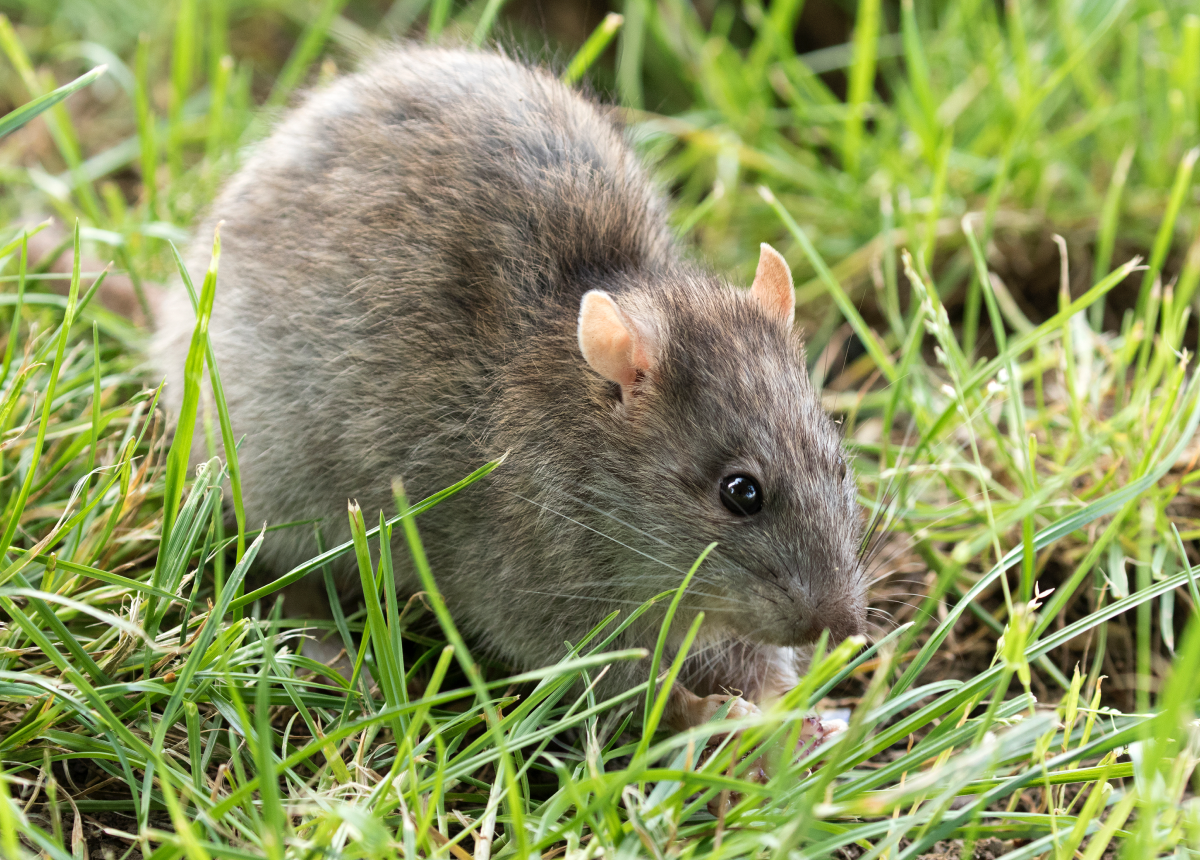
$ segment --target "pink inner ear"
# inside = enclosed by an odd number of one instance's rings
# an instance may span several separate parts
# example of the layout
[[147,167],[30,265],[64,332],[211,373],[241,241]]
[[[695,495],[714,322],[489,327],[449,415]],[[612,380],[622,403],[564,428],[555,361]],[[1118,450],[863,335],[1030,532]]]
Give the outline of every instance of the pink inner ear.
[[795,306],[795,295],[790,269],[782,256],[770,246],[764,243],[760,246],[760,257],[751,293],[771,315],[777,316],[789,329],[793,323]]
[[584,358],[591,367],[607,379],[626,387],[635,383],[639,369],[647,368],[645,351],[635,341],[634,333],[611,297],[602,291],[594,290],[585,294],[581,303],[578,331],[579,344]]

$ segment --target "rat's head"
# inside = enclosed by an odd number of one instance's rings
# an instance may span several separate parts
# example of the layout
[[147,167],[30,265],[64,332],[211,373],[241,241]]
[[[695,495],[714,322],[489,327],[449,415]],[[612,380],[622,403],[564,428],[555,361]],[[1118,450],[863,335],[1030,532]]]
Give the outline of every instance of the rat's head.
[[[597,290],[584,295],[579,318],[579,344],[586,362],[611,383],[605,423],[624,442],[604,469],[607,484],[622,496],[622,514],[656,539],[650,549],[658,560],[686,570],[702,547],[715,540],[720,545],[697,573],[691,603],[730,634],[766,644],[797,645],[814,640],[826,628],[836,640],[862,631],[866,620],[866,581],[858,560],[861,530],[854,479],[842,449],[840,430],[823,410],[805,369],[801,346],[793,334],[794,296],[790,272],[780,254],[764,244],[752,290],[734,290],[691,272],[672,273],[664,281],[637,284],[615,296]],[[649,578],[661,583],[662,565]]]

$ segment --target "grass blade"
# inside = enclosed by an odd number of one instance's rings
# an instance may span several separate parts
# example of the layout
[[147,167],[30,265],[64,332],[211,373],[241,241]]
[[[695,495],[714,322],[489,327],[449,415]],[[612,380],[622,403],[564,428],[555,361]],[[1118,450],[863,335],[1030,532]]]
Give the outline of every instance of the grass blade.
[[107,71],[107,66],[102,65],[95,68],[71,82],[58,88],[51,92],[36,98],[0,118],[0,138],[4,137],[27,123],[40,114],[62,101],[75,92],[91,84]]

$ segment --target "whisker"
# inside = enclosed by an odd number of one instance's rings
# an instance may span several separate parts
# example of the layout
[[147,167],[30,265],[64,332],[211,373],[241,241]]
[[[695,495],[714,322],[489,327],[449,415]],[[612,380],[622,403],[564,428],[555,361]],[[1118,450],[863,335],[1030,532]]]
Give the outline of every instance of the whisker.
[[[894,520],[893,515],[893,503],[900,493],[897,485],[900,475],[898,461],[897,469],[893,474],[876,505],[860,546],[860,557],[868,555],[874,536],[881,532],[886,532]],[[905,431],[905,435],[900,447],[901,452],[907,451],[908,444],[915,427],[915,417],[910,417],[909,423]],[[880,517],[887,515],[887,521],[880,530]]]
[[566,520],[613,542],[622,547],[681,574],[686,574],[686,571],[680,569],[671,564],[623,542],[597,529],[592,527],[548,506],[509,490],[504,491],[517,498],[539,507],[548,512],[561,517]]
[[[559,492],[562,496],[595,512],[607,517],[633,531],[659,543],[666,548],[672,550],[677,549],[673,545],[654,535],[625,521],[613,514],[565,492]],[[590,486],[583,487],[595,495],[603,497],[602,493]]]
[[[623,599],[606,595],[584,594],[573,591],[553,591],[533,589],[515,589],[520,593],[532,594],[565,598],[565,599],[602,601],[616,603],[627,603],[640,606],[645,600]],[[690,589],[687,592],[688,597],[706,600],[713,604],[723,603],[735,606],[744,606],[744,600],[726,595],[700,591],[694,591]],[[611,584],[610,583],[571,583],[575,588],[584,588],[601,584]],[[631,581],[630,584],[643,585],[641,581]]]
[[621,599],[604,596],[579,595],[553,591],[545,591],[526,589],[516,589],[515,592],[533,595],[556,597],[571,600],[601,602],[608,604],[617,604],[637,606],[641,606],[643,601]]
[[[908,602],[909,601],[887,599],[887,602],[907,607],[915,611],[919,611],[919,605]],[[937,605],[944,605],[943,601],[939,601]]]

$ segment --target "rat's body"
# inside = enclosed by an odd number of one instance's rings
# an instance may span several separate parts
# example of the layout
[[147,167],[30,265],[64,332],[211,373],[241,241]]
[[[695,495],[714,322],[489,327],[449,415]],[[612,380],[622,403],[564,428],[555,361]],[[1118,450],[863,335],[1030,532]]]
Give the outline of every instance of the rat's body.
[[[357,499],[368,521],[394,509],[391,480],[402,477],[410,499],[421,499],[507,452],[507,459],[492,475],[417,518],[434,575],[461,630],[514,666],[551,664],[614,609],[626,612],[677,583],[708,542],[720,544],[697,574],[672,630],[685,631],[696,610],[706,611],[702,646],[681,677],[700,696],[738,689],[753,701],[774,697],[796,683],[797,648],[827,627],[837,638],[860,630],[865,612],[865,581],[858,565],[859,519],[837,432],[818,404],[791,331],[792,288],[781,259],[766,255],[753,291],[734,289],[683,260],[666,226],[664,205],[620,133],[599,109],[547,75],[494,54],[404,47],[310,97],[256,149],[216,202],[190,259],[194,272],[205,266],[213,221],[224,221],[217,297],[210,328],[239,450],[248,520],[276,524],[319,517],[328,544],[348,539],[346,499]],[[182,395],[182,365],[195,317],[178,290],[163,306],[155,350],[176,406]],[[259,557],[278,575],[316,553],[310,525],[270,534]],[[764,509],[750,516],[726,507],[719,486],[731,476],[755,476]],[[647,612],[618,645],[652,647],[660,616]],[[621,688],[645,677],[644,663],[613,665],[605,683]],[[419,590],[400,541],[394,551],[402,590]],[[700,702],[691,714],[672,710],[680,726],[702,718]]]

